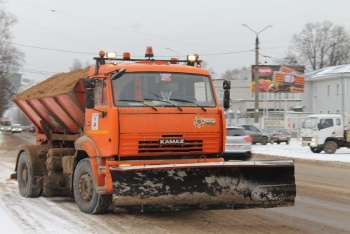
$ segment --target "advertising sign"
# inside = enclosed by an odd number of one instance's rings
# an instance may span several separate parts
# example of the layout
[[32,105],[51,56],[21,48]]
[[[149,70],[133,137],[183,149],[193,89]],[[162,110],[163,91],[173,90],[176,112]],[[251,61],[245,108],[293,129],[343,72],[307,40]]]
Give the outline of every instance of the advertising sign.
[[[264,66],[258,66],[259,71],[259,75],[258,82],[259,92],[264,92],[287,93],[304,93],[304,79],[305,81],[304,72],[304,66],[286,65],[266,65]],[[254,64],[252,67],[252,73],[251,92],[255,94],[255,70],[256,66]]]

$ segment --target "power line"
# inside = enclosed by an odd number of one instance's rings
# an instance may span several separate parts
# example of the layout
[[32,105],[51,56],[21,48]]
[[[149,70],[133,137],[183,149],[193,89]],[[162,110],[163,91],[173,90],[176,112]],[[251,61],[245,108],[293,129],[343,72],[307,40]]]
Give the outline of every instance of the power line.
[[80,44],[84,44],[90,47],[96,48],[95,46],[84,43],[80,41],[76,40],[73,38],[67,36],[63,34],[59,33],[47,28],[40,25],[24,18],[22,17],[17,16],[17,17],[34,25],[50,32],[55,34],[60,35],[60,36],[70,40],[76,42]]
[[58,73],[56,72],[43,71],[28,69],[19,69],[22,71],[26,73],[42,74],[45,75],[53,75]]
[[125,28],[115,26],[88,19],[83,18],[68,14],[52,9],[50,9],[33,4],[32,4],[18,0],[16,0],[17,2],[44,10],[63,15],[72,18],[92,23],[99,25],[124,31],[141,35],[154,38],[171,41],[183,44],[191,45],[206,48],[212,49],[220,51],[227,51],[220,49],[204,45],[187,42],[182,41],[171,38],[163,37],[145,33],[139,32]]
[[237,54],[241,53],[252,52],[252,50],[246,50],[242,51],[234,51],[228,52],[218,53],[204,54],[199,55],[201,56],[210,56],[217,55],[232,54]]
[[37,46],[27,45],[15,43],[10,43],[14,45],[26,47],[38,49],[54,51],[61,52],[71,53],[82,54],[87,54],[96,55],[97,53],[84,52],[74,51],[66,50],[56,49],[41,47]]
[[8,69],[11,71],[15,73],[17,72],[28,73],[38,74],[47,75],[53,75],[59,73],[57,72],[43,71],[37,70],[27,69],[22,68],[18,69]]
[[[27,45],[15,43],[11,43],[11,44],[19,46],[27,47],[32,48],[44,50],[56,51],[59,52],[71,53],[82,54],[87,54],[96,55],[96,53],[87,52],[77,51],[63,50],[59,49],[55,49],[43,47],[35,46],[31,45]],[[229,54],[238,54],[243,53],[252,52],[252,50],[245,50],[241,51],[232,51],[228,52],[216,53],[202,54],[199,56],[213,56]],[[170,57],[168,56],[157,56],[160,57]],[[139,55],[135,57],[143,57]]]

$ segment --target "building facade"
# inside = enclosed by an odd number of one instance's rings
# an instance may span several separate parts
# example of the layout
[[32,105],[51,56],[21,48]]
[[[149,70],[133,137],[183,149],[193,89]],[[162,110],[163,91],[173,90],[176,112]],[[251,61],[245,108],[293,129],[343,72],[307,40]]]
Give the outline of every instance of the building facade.
[[350,64],[342,65],[329,67],[316,71],[305,74],[305,91],[302,97],[302,105],[305,106],[304,112],[321,113],[325,114],[330,113],[345,113],[350,114]]

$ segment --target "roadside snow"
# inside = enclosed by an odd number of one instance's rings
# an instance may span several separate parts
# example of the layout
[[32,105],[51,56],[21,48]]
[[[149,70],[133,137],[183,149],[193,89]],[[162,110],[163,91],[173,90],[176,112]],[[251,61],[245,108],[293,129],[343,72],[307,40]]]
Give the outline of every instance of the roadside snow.
[[11,216],[6,207],[6,206],[0,198],[0,233],[8,233],[17,234],[24,233],[14,221],[13,221]]
[[312,153],[309,147],[304,147],[300,145],[298,140],[293,138],[288,146],[284,143],[279,144],[273,144],[261,145],[259,144],[253,145],[252,152],[254,154],[263,154],[275,156],[289,157],[294,158],[314,160],[341,162],[350,163],[350,149],[346,148],[341,148],[337,150],[334,154],[327,154],[322,151],[321,153]]

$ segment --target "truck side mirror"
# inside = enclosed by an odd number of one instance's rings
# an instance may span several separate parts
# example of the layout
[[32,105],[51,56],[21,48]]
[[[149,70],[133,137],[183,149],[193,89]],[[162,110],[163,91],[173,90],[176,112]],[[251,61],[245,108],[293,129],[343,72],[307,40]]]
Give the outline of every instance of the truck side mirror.
[[85,107],[88,109],[93,109],[95,106],[94,89],[87,89],[85,95]]
[[224,80],[223,83],[223,89],[226,90],[230,90],[231,88],[231,82],[227,80]]
[[84,80],[83,84],[85,88],[95,88],[96,83],[96,79],[91,78],[93,79],[91,79],[88,78],[84,79]]
[[224,109],[228,109],[230,106],[230,92],[229,90],[225,90],[224,93],[223,101],[223,105]]
[[224,80],[223,83],[224,94],[223,97],[223,106],[225,110],[229,108],[230,106],[230,96],[231,82],[227,80]]

